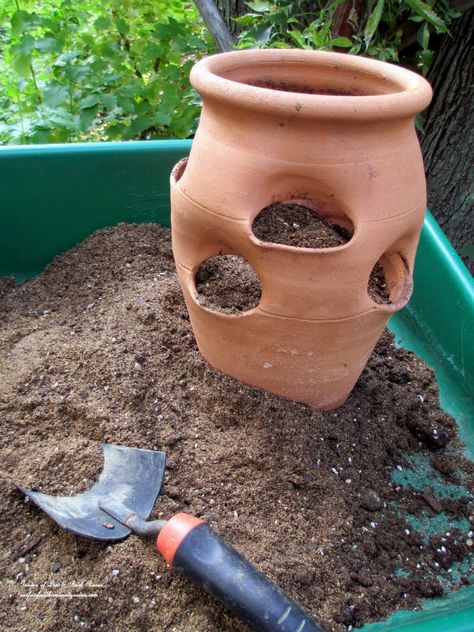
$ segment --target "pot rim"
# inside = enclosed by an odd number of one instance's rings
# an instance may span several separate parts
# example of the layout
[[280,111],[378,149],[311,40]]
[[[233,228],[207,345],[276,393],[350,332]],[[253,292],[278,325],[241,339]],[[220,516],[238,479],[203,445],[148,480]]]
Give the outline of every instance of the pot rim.
[[[292,49],[253,49],[217,54],[200,60],[191,70],[191,83],[202,96],[205,104],[207,100],[269,114],[290,113],[299,118],[370,120],[396,118],[411,118],[425,108],[431,101],[432,91],[430,84],[422,77],[414,72],[395,65],[369,58],[341,53]],[[360,77],[370,75],[373,80],[380,81],[380,89],[395,85],[395,90],[380,94],[352,95],[317,94],[262,87],[227,78],[224,74],[241,69],[269,66],[275,66],[278,77],[278,68],[300,66],[320,68],[333,72],[358,73]]]

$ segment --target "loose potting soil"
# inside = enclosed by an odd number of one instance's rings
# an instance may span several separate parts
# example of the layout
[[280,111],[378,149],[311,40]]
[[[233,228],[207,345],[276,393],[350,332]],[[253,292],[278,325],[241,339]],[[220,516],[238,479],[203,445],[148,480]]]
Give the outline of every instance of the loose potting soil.
[[440,409],[432,370],[412,353],[395,348],[390,333],[383,336],[347,403],[336,411],[325,413],[244,385],[211,369],[197,350],[175,272],[168,229],[153,225],[121,225],[96,232],[79,246],[55,259],[42,274],[16,287],[6,279],[0,289],[0,373],[2,538],[0,627],[5,630],[67,632],[72,630],[208,632],[242,632],[247,628],[191,582],[166,567],[150,542],[134,536],[112,545],[82,539],[60,529],[15,487],[16,483],[51,494],[73,494],[89,489],[102,469],[101,441],[168,452],[165,484],[151,517],[169,517],[182,510],[201,516],[261,570],[297,600],[331,632],[382,619],[397,608],[417,608],[422,597],[436,596],[469,581],[469,555],[472,551],[473,467],[462,455],[453,420]]

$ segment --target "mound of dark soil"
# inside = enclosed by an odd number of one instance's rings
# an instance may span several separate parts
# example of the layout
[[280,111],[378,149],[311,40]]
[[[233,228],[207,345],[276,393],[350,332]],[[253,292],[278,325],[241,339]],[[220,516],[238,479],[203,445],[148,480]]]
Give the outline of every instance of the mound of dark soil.
[[[170,517],[180,509],[201,516],[250,560],[302,604],[331,631],[345,630],[371,620],[380,620],[395,609],[416,607],[421,597],[437,595],[469,580],[460,562],[469,554],[469,519],[474,513],[468,489],[472,490],[472,466],[460,454],[453,420],[440,409],[432,371],[412,353],[395,349],[390,335],[385,333],[346,405],[327,414],[241,384],[211,369],[198,353],[175,273],[168,230],[155,225],[122,225],[95,233],[81,245],[54,260],[41,275],[15,288],[8,281],[0,287],[0,378],[2,539],[0,625],[2,629],[65,632],[77,629],[114,631],[237,632],[247,628],[201,590],[166,567],[150,543],[135,536],[113,545],[83,540],[61,530],[18,492],[15,482],[50,494],[70,494],[88,489],[102,468],[100,442],[163,450],[168,454],[167,476],[152,517]],[[420,462],[438,486],[422,489],[403,480],[418,467]],[[415,520],[445,520],[446,529],[431,535],[413,526]]]

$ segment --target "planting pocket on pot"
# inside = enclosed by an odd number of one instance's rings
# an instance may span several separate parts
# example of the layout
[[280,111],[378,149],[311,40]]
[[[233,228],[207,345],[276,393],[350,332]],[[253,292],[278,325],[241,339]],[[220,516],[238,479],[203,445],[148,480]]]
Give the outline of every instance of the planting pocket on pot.
[[349,219],[338,209],[332,205],[322,202],[317,202],[307,199],[291,199],[287,201],[274,202],[260,211],[253,221],[252,226],[252,233],[262,242],[312,249],[339,247],[349,242],[353,234],[353,226]]
[[239,255],[226,255],[222,254],[210,258],[204,261],[199,268],[195,276],[196,298],[199,304],[207,309],[235,315],[251,310],[258,306],[261,298],[261,291],[259,279],[255,270],[245,258]]
[[406,257],[399,252],[391,252],[383,255],[373,268],[369,277],[368,288],[368,295],[378,306],[387,308],[391,311],[397,311],[403,307],[408,301],[412,293],[413,287],[413,283],[408,261]]

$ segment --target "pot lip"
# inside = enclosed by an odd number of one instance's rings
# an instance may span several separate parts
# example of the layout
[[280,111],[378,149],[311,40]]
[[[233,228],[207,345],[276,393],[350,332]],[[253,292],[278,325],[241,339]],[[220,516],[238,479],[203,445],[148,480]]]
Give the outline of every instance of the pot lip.
[[[291,49],[253,49],[216,54],[200,60],[191,70],[191,83],[202,96],[204,101],[208,100],[269,114],[290,113],[297,118],[309,118],[363,120],[370,120],[394,118],[411,118],[425,108],[431,101],[432,91],[430,84],[422,77],[414,72],[398,66],[370,58],[340,53]],[[250,85],[226,78],[221,74],[237,69],[269,63],[277,65],[299,65],[330,68],[369,74],[376,78],[389,81],[399,86],[401,90],[384,94],[364,95],[339,95],[311,94],[273,89]]]

